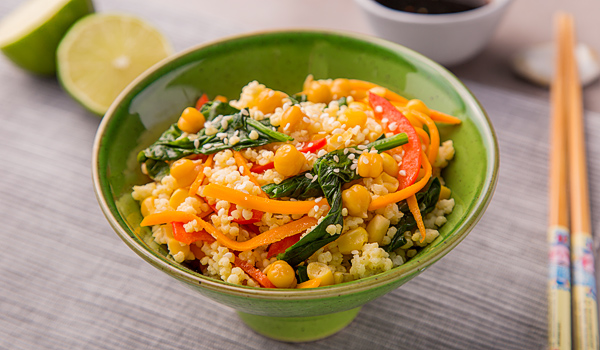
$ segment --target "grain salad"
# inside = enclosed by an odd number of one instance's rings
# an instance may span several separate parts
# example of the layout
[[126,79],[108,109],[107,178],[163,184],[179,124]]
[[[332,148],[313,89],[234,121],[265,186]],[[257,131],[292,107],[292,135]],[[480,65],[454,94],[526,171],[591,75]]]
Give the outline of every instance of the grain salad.
[[148,184],[133,187],[132,197],[139,202],[144,219],[140,225],[150,227],[154,241],[167,247],[171,259],[207,276],[233,284],[269,288],[312,288],[348,282],[381,273],[402,265],[439,237],[439,229],[453,209],[454,200],[439,173],[455,155],[452,140],[441,140],[436,123],[459,124],[460,119],[429,109],[421,100],[408,100],[385,88],[369,82],[352,79],[332,79],[316,80],[308,75],[301,92],[291,95],[253,81],[244,86],[238,99],[229,101],[224,97],[202,95],[195,106],[186,108],[177,121],[153,144],[139,153],[138,158],[143,173],[153,179]]

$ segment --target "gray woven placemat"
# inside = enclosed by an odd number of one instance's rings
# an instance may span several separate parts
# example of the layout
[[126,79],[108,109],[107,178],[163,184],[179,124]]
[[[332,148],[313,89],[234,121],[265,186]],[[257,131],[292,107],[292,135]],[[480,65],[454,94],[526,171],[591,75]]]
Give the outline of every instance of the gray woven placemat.
[[[232,310],[199,296],[148,265],[125,246],[108,225],[98,207],[92,190],[90,163],[92,142],[99,120],[82,109],[65,94],[55,80],[31,77],[0,58],[0,191],[0,238],[4,246],[0,255],[0,349],[61,349],[74,348],[97,349],[341,349],[540,349],[546,345],[546,222],[548,101],[466,82],[490,114],[500,140],[501,166],[496,194],[484,217],[465,241],[441,261],[401,288],[364,306],[358,318],[345,330],[325,340],[306,344],[285,344],[264,338],[247,329]],[[182,21],[160,19],[165,2],[97,0],[102,10],[120,9],[132,11],[143,4],[142,14],[155,21],[173,39],[177,49],[239,31],[231,27],[202,26],[189,20],[191,16],[207,23],[215,20],[181,10]],[[592,212],[598,207],[600,170],[600,141],[592,136],[600,133],[600,114],[587,112],[587,126]],[[0,16],[17,0],[0,3]],[[593,216],[593,226],[598,227],[598,216]]]

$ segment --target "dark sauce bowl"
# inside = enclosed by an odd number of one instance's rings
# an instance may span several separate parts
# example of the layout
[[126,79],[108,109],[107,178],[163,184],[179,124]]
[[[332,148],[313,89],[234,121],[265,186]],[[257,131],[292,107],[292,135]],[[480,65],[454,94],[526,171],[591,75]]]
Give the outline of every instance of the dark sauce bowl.
[[[407,1],[377,0],[354,0],[361,8],[372,28],[379,37],[401,44],[425,55],[443,65],[450,66],[465,62],[472,58],[485,48],[512,0],[484,0],[443,1],[443,3],[454,3],[454,5],[444,4],[440,1],[414,0]],[[421,6],[426,3],[437,3],[434,7]],[[464,10],[456,12],[457,8]]]

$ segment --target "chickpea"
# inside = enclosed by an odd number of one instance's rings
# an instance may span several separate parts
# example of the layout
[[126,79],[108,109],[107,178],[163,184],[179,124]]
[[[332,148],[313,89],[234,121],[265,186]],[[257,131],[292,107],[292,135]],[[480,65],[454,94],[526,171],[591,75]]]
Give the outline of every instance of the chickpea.
[[177,124],[180,129],[185,132],[190,133],[196,133],[202,129],[206,121],[204,115],[197,110],[198,109],[191,107],[187,107],[182,113],[179,119]]
[[342,192],[342,202],[343,206],[348,210],[349,215],[357,217],[367,218],[367,214],[368,208],[371,202],[371,196],[368,190],[363,186],[357,184]]
[[273,113],[277,107],[283,106],[283,100],[288,95],[280,91],[276,91],[271,89],[265,89],[258,95],[257,100],[256,106],[259,110],[265,114]]
[[343,79],[339,78],[341,79],[335,79],[333,82],[331,87],[332,99],[336,100],[346,96],[350,95],[351,89],[351,85],[348,79]]
[[399,170],[399,166],[397,161],[389,154],[384,152],[385,153],[381,153],[382,158],[383,162],[383,171],[389,175],[394,177],[398,176]]
[[336,240],[338,248],[340,253],[345,254],[351,254],[352,251],[357,250],[361,250],[365,243],[367,243],[369,239],[369,235],[367,231],[362,227],[358,227],[342,235]]
[[202,168],[200,163],[184,158],[176,161],[172,164],[170,169],[170,173],[175,179],[180,187],[187,187],[191,185],[197,176],[198,173]]
[[301,170],[306,160],[303,154],[299,151],[292,144],[286,144],[277,149],[274,158],[274,166],[276,171],[283,175],[287,177],[297,175]]
[[278,288],[290,288],[296,284],[296,278],[294,269],[285,261],[281,260],[277,260],[268,266],[265,272],[269,280]]
[[328,103],[332,98],[331,90],[326,84],[318,81],[313,81],[310,85],[309,89],[306,91],[307,97],[310,102],[319,103]]
[[155,211],[154,199],[155,201],[156,197],[154,196],[149,196],[142,201],[141,206],[141,212],[144,217],[145,217],[151,214]]
[[370,177],[375,178],[379,176],[383,171],[383,160],[381,155],[377,153],[368,153],[366,152],[361,154],[358,161],[358,174],[362,177]]
[[365,112],[361,110],[348,108],[344,111],[340,117],[340,122],[351,128],[355,126],[364,126],[367,120],[367,116]]
[[299,126],[303,125],[303,119],[306,115],[302,111],[300,107],[295,105],[285,111],[282,115],[280,125],[280,131],[285,132],[295,130]]
[[325,286],[334,284],[334,277],[332,272],[330,268],[326,264],[318,262],[310,262],[307,267],[307,274],[310,280],[319,278],[321,281],[320,286]]

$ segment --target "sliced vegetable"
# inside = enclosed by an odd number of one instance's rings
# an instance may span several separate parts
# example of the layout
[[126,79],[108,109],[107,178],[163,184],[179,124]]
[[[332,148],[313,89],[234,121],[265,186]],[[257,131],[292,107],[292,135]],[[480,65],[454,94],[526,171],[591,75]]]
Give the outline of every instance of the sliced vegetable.
[[320,286],[321,280],[317,278],[318,279],[311,279],[304,282],[300,283],[296,286],[296,288],[301,289],[316,288]]
[[272,257],[284,252],[285,250],[293,245],[300,240],[302,234],[295,234],[297,235],[287,237],[281,240],[270,245],[268,250],[267,259],[269,259]]
[[442,123],[451,124],[460,124],[461,122],[462,121],[458,118],[445,113],[433,110],[430,110],[430,114],[429,115],[433,121]]
[[403,146],[404,154],[399,169],[398,182],[399,180],[399,189],[403,189],[411,185],[416,181],[421,165],[421,145],[415,129],[407,118],[386,99],[370,92],[369,95],[369,102],[374,112],[375,117],[381,120],[387,119],[387,123],[384,123],[389,131],[395,133],[406,133],[408,136],[408,143]]
[[429,132],[430,140],[430,145],[428,149],[428,158],[430,163],[434,164],[438,153],[440,141],[439,131],[438,131],[437,127],[431,118],[425,114],[417,111],[412,111],[427,127]]
[[268,278],[264,273],[247,262],[243,260],[236,256],[234,263],[237,267],[239,267],[251,277],[259,283],[262,287],[269,288],[277,288]]
[[248,194],[244,192],[221,185],[211,183],[205,187],[202,195],[205,197],[209,197],[227,201],[246,208],[259,210],[265,212],[287,214],[307,214],[315,205],[319,205],[314,201],[280,201]]
[[[245,158],[243,156],[239,151],[234,150],[233,153],[236,164],[241,171],[243,176],[248,176],[253,183],[260,188],[260,184],[259,183],[252,173]],[[267,197],[266,193],[261,189],[260,197]]]
[[184,227],[184,223],[180,222],[172,222],[173,235],[174,239],[185,244],[190,244],[194,242],[201,241],[205,241],[212,244],[216,239],[213,237],[204,230],[200,231],[191,232],[187,232]]
[[[403,203],[399,205],[399,211],[405,214],[395,226],[397,232],[388,245],[382,248],[389,252],[393,251],[407,243],[403,233],[407,231],[411,231],[417,226],[417,222],[414,217],[407,203]],[[424,215],[434,210],[440,194],[441,188],[442,187],[438,178],[432,178],[426,190],[419,192],[415,195],[418,205],[422,210],[419,212]]]
[[421,212],[415,195],[411,195],[413,196],[409,196],[406,200],[408,206],[414,218],[421,235],[421,239],[420,242],[422,243],[423,242],[425,238],[426,230],[423,221]]
[[327,145],[327,141],[325,137],[321,139],[317,140],[306,143],[301,145],[297,147],[300,152],[307,153],[309,152],[313,153]]
[[204,168],[207,168],[212,167],[213,163],[213,159],[214,155],[209,155],[202,168],[199,172],[196,178],[190,187],[189,191],[189,195],[192,196],[192,195],[196,195],[206,176],[204,172]]
[[432,174],[432,169],[426,156],[424,152],[421,152],[422,163],[423,163],[425,170],[425,175],[422,179],[411,185],[405,188],[392,193],[381,196],[373,199],[369,207],[370,211],[385,207],[389,204],[396,203],[401,201],[416,193],[422,189],[426,185],[430,178]]
[[263,245],[271,244],[293,235],[303,232],[317,224],[317,220],[313,218],[306,216],[298,220],[290,222],[286,224],[267,231],[244,242],[238,242],[229,238],[219,231],[211,224],[192,214],[176,211],[166,211],[145,216],[139,226],[150,226],[174,222],[174,221],[186,223],[196,219],[199,226],[211,235],[222,245],[236,251],[244,251],[251,250]]
[[250,170],[254,173],[263,173],[267,170],[275,168],[274,167],[274,162],[271,162],[264,165],[262,165],[254,164]]
[[210,101],[209,100],[206,94],[202,94],[202,95],[197,101],[195,107],[196,109],[200,110],[204,104],[205,104]]
[[[269,118],[258,121],[250,117],[247,108],[234,114],[220,117],[219,121],[213,120],[212,128],[203,128],[196,134],[185,136],[179,127],[175,124],[162,134],[156,142],[138,154],[138,162],[146,164],[146,168],[156,166],[159,161],[162,168],[166,162],[194,154],[212,154],[222,150],[229,149],[239,150],[244,148],[261,146],[275,142],[283,142],[292,140],[292,138],[282,133],[277,132],[270,123]],[[157,173],[163,169],[157,169]]]

